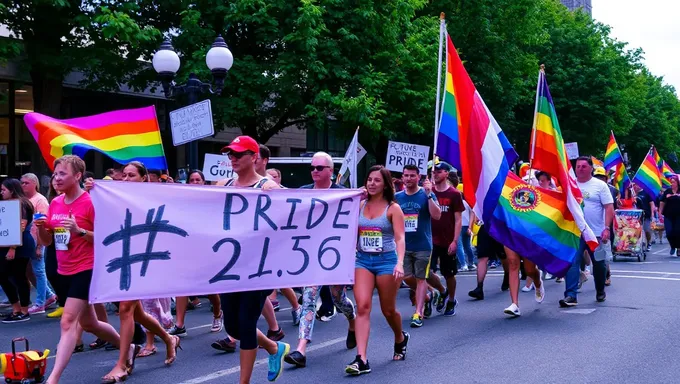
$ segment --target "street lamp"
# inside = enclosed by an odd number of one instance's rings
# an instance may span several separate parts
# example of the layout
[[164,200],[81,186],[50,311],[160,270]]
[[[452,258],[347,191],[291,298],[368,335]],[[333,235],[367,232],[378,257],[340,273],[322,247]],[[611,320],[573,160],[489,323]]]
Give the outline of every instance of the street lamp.
[[[189,104],[197,103],[199,94],[207,93],[220,95],[223,88],[227,72],[233,66],[233,57],[222,36],[218,35],[206,56],[206,65],[211,71],[213,79],[213,85],[201,82],[194,73],[191,72],[185,85],[176,85],[174,79],[180,67],[180,58],[174,50],[170,41],[166,39],[155,53],[152,60],[152,64],[160,79],[163,87],[164,93],[167,98],[173,98],[182,94],[186,95]],[[186,145],[190,169],[198,169],[198,141],[194,140]]]

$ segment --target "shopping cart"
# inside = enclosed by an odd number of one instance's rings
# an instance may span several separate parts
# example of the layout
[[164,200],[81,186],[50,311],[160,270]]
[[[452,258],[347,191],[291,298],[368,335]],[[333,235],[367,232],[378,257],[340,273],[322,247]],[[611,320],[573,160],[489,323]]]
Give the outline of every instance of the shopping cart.
[[643,221],[644,223],[644,211],[636,209],[620,209],[615,211],[614,228],[614,241],[613,260],[617,262],[617,257],[637,257],[639,262],[646,260],[646,244],[644,244]]

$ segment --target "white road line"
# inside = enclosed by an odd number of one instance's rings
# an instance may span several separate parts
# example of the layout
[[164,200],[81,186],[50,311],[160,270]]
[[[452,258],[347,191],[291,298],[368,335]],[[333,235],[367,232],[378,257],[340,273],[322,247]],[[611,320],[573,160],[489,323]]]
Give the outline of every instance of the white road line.
[[680,278],[663,277],[651,276],[643,276],[623,275],[613,275],[614,277],[619,278],[627,278],[640,279],[657,280],[676,281],[680,281]]
[[578,314],[585,315],[593,313],[597,309],[567,309],[565,310],[560,310],[561,313]]
[[208,324],[193,327],[189,328],[187,328],[187,331],[210,327],[212,326],[212,323]]
[[680,273],[678,272],[670,272],[654,271],[650,271],[630,270],[611,270],[612,273],[631,273],[650,274],[671,275],[680,275]]
[[[184,381],[179,384],[196,384],[203,383],[220,378],[226,376],[234,374],[240,371],[240,366],[235,366],[229,369],[221,370],[205,375]],[[337,344],[346,340],[346,337],[340,337],[322,343],[310,346],[307,350],[309,352],[320,349],[325,348]],[[263,365],[268,363],[268,358],[263,358],[255,362],[255,366]]]

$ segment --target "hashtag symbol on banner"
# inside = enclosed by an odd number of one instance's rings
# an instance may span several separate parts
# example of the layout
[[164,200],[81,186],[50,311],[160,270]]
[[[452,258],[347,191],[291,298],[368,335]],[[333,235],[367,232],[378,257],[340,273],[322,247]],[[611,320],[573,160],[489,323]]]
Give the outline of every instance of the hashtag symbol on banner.
[[[110,260],[106,266],[108,274],[120,270],[120,290],[129,291],[131,284],[131,279],[132,275],[131,266],[137,263],[141,263],[140,277],[145,277],[149,264],[150,260],[170,260],[170,251],[165,251],[157,252],[153,251],[154,243],[159,232],[174,234],[184,237],[189,236],[186,231],[178,227],[168,224],[169,220],[161,220],[166,206],[162,205],[157,209],[149,209],[144,224],[132,225],[132,215],[129,209],[126,209],[125,221],[120,230],[106,237],[103,242],[103,246],[108,246],[122,240],[122,253],[121,257]],[[145,252],[131,255],[131,240],[133,236],[148,234],[147,242]]]

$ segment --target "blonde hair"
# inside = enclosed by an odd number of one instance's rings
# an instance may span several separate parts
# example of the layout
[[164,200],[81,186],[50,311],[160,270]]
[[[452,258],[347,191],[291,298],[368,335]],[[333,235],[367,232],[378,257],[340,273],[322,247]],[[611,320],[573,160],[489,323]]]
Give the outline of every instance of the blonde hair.
[[39,191],[40,189],[40,183],[38,177],[33,173],[26,173],[20,178],[25,179],[27,179],[33,182],[36,186],[36,191]]
[[66,165],[70,165],[74,173],[74,175],[78,173],[84,174],[86,167],[85,163],[80,157],[73,155],[66,155],[59,158],[54,161],[54,168],[61,164]]

